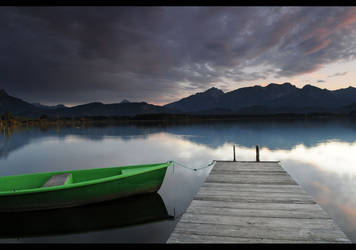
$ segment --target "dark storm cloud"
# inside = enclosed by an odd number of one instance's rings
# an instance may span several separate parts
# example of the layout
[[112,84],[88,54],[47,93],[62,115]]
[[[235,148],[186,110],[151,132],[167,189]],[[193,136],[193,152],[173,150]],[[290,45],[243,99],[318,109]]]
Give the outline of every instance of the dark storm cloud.
[[66,7],[28,7],[18,8],[0,7],[0,45],[1,87],[6,89],[12,94],[24,97],[29,100],[50,103],[79,103],[92,101],[115,102],[125,99],[164,102],[172,101],[184,90],[204,90],[214,85],[227,86],[229,81],[254,81],[272,76],[279,77],[294,76],[313,71],[328,63],[356,58],[355,24],[356,20],[356,8],[346,7],[291,7],[287,8],[271,7]]

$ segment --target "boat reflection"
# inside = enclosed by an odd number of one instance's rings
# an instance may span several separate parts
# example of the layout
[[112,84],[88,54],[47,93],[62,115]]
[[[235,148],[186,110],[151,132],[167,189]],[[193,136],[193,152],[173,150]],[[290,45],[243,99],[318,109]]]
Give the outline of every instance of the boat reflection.
[[158,193],[151,193],[149,194],[144,194],[83,206],[70,208],[36,211],[16,212],[12,213],[6,212],[0,213],[0,219],[2,226],[0,229],[0,238],[17,238],[67,234],[106,230],[141,224],[168,219],[173,217],[168,214],[167,209],[161,197]]

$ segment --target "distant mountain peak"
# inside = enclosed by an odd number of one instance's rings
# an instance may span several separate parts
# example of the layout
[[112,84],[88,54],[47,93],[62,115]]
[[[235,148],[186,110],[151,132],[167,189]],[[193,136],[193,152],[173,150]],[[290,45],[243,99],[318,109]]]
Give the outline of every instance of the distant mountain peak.
[[305,84],[307,85],[304,85],[302,89],[305,90],[309,90],[307,89],[314,90],[319,90],[321,89],[317,87],[310,84]]
[[129,103],[131,102],[126,99],[124,99],[124,100],[119,103]]
[[34,106],[38,108],[47,109],[55,109],[64,108],[68,108],[65,105],[61,104],[53,105],[55,106],[44,105],[40,103],[30,103]]
[[30,103],[33,105],[37,107],[40,107],[45,106],[40,103]]
[[221,90],[215,87],[212,87],[210,88],[204,92],[202,93],[204,94],[208,94],[212,96],[215,96],[216,97],[224,94],[225,93]]
[[295,86],[288,82],[286,82],[282,84],[272,83],[269,84],[265,87],[295,87]]
[[0,96],[8,96],[7,92],[3,89],[0,89]]
[[225,93],[223,91],[215,87],[212,87],[207,90],[204,92],[220,92]]
[[58,104],[54,106],[57,108],[68,108],[63,104]]

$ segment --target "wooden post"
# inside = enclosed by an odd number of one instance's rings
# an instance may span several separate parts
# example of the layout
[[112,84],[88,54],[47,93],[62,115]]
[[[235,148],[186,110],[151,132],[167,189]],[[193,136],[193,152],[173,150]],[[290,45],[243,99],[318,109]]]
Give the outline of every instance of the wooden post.
[[256,162],[259,162],[260,161],[259,156],[259,147],[260,146],[256,145]]
[[233,145],[233,161],[235,162],[236,161],[235,150],[235,145]]

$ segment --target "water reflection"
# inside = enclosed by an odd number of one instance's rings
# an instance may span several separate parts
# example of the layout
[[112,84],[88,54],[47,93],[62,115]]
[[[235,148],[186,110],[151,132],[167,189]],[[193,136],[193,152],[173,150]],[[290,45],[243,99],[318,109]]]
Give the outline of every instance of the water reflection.
[[151,125],[147,126],[142,125],[130,125],[99,127],[71,127],[58,129],[56,128],[50,128],[44,131],[39,128],[25,129],[13,132],[11,136],[0,135],[0,157],[5,157],[10,153],[26,145],[44,138],[53,137],[57,139],[65,139],[70,136],[91,140],[99,142],[109,137],[120,138],[125,141],[129,141],[133,139],[147,139],[148,135],[160,133],[182,136],[192,142],[199,144],[203,144],[211,148],[217,148],[227,143],[236,143],[248,147],[252,147],[258,144],[266,147],[270,149],[291,149],[297,145],[302,144],[309,147],[321,142],[332,140],[338,140],[351,143],[356,141],[356,127],[354,121],[346,120],[335,120],[337,121],[324,122],[319,121],[269,122],[264,121],[254,122],[220,122],[186,125],[155,126]]
[[116,228],[162,220],[170,218],[164,203],[162,199],[158,193],[140,195],[109,201],[78,207],[38,211],[16,212],[13,213],[7,212],[0,213],[0,219],[3,225],[0,229],[0,238],[14,237],[19,238],[28,237],[80,233],[94,231],[98,231]]
[[[260,122],[218,123],[166,126],[127,125],[118,127],[49,129],[44,132],[39,129],[25,130],[13,133],[10,137],[4,136],[0,137],[0,175],[8,175],[34,172],[92,168],[125,165],[152,163],[174,160],[192,168],[204,167],[213,160],[232,160],[232,144],[236,145],[237,160],[255,160],[255,144],[260,145],[260,160],[280,160],[282,165],[295,180],[323,207],[353,242],[356,242],[356,167],[354,163],[354,152],[356,152],[356,125],[351,121],[311,122],[303,122]],[[159,193],[163,199],[169,214],[181,214],[189,205],[193,197],[209,173],[211,168],[194,171],[176,166],[168,168],[165,179]],[[125,234],[128,229],[112,230],[105,233],[89,233],[82,237],[71,235],[62,239],[63,241],[86,242],[127,242],[131,239],[135,242],[165,242],[177,221],[173,220],[134,227]],[[149,237],[143,231],[152,232],[156,237]],[[135,240],[129,237],[129,233],[137,236]],[[36,241],[44,242],[50,238],[43,238]],[[110,238],[116,232],[115,240]]]

